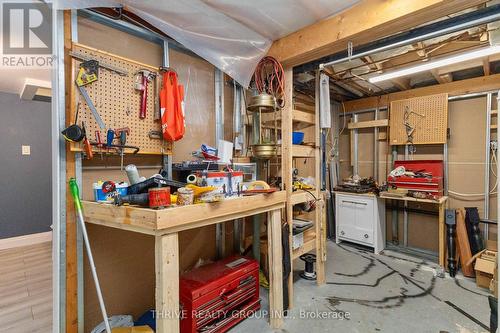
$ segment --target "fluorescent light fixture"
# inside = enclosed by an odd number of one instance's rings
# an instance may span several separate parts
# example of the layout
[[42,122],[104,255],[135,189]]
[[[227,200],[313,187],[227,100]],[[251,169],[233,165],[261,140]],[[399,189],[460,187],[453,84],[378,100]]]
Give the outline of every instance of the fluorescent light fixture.
[[445,66],[470,60],[484,57],[498,53],[500,53],[500,45],[496,45],[485,48],[480,49],[465,53],[454,55],[440,59],[430,61],[417,65],[405,68],[391,72],[372,77],[368,79],[369,82],[374,83],[384,81],[417,73]]

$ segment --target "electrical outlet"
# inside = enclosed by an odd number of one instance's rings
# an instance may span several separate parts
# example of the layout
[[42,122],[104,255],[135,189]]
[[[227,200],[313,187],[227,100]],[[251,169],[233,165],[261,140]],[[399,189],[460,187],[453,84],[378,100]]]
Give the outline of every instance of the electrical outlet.
[[30,155],[31,153],[31,147],[28,145],[22,145],[22,155]]

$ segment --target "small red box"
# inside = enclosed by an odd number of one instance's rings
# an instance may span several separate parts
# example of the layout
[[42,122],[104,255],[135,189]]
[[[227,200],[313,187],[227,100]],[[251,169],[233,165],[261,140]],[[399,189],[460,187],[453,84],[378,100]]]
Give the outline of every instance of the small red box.
[[232,256],[214,263],[203,266],[184,274],[180,278],[180,297],[182,316],[180,327],[182,333],[209,332],[225,332],[260,308],[259,289],[259,265],[256,260],[240,256]]
[[393,185],[399,188],[407,189],[413,191],[425,192],[437,196],[443,196],[443,178],[444,169],[442,160],[414,160],[408,161],[404,161],[395,161],[394,166],[396,168],[400,166],[405,167],[406,171],[411,171],[415,172],[419,171],[429,173],[433,176],[429,177],[423,177],[423,178],[404,176],[396,177],[388,176],[388,184]]

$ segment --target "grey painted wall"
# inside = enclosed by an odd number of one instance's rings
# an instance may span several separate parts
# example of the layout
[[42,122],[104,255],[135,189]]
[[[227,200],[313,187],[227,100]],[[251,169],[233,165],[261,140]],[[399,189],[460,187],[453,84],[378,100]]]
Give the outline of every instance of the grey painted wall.
[[[20,100],[19,95],[0,92],[0,239],[42,232],[50,230],[52,211],[51,182],[51,149],[50,145],[51,117],[51,104],[46,102]],[[22,145],[29,145],[31,149],[31,155],[22,155]]]

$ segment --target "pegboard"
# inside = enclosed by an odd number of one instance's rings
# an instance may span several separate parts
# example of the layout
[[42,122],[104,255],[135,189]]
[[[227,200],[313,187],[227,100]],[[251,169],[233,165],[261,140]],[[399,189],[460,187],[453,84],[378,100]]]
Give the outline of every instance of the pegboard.
[[[74,82],[82,60],[73,57],[72,63],[73,77],[72,92],[75,97],[75,106],[72,111],[71,120],[75,119],[75,113],[78,107],[78,122],[79,126],[84,121],[88,138],[92,142],[97,141],[95,132],[100,130],[101,139],[105,144],[107,128],[115,129],[126,127],[130,128],[130,134],[127,138],[126,145],[136,146],[140,148],[138,154],[172,154],[172,143],[157,139],[151,139],[148,135],[151,130],[161,131],[161,122],[154,120],[155,79],[148,83],[147,109],[145,119],[139,119],[139,113],[141,98],[141,93],[134,88],[137,70],[146,69],[157,73],[158,68],[79,44],[75,43],[72,49],[73,53],[94,59],[103,64],[128,72],[128,75],[121,75],[105,68],[99,67],[98,80],[83,87],[85,87],[99,114],[106,126],[106,130],[101,130],[95,120],[89,107]],[[82,143],[75,143],[71,146],[73,151],[82,151]],[[125,150],[124,153],[132,153],[133,150]],[[94,151],[98,152],[99,148],[93,147]]]
[[408,123],[414,128],[413,137],[413,144],[443,144],[447,142],[448,110],[448,94],[438,94],[402,100],[392,101],[390,107],[390,119],[389,123],[390,139],[390,145],[407,145],[408,139],[405,123],[405,109],[414,112],[408,116]]

